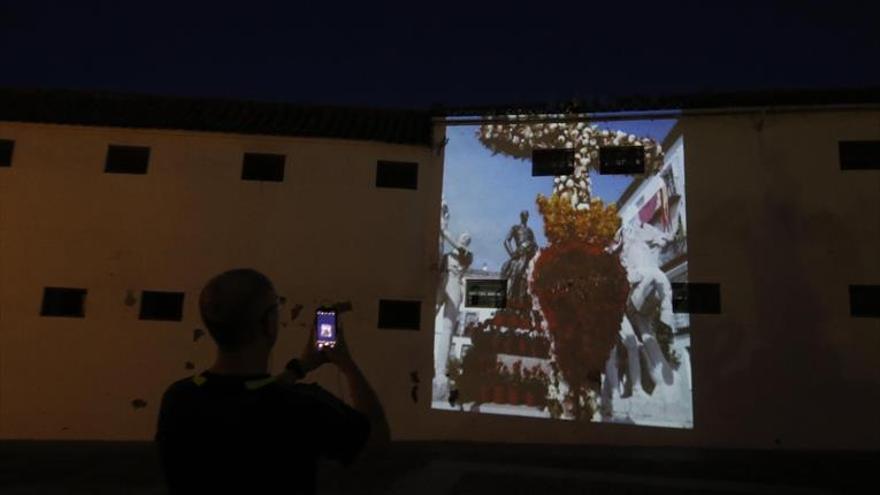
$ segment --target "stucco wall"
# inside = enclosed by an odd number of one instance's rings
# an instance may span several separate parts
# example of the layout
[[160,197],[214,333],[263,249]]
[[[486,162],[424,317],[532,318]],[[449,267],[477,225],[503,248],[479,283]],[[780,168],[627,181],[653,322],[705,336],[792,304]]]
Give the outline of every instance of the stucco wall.
[[[721,283],[722,315],[691,315],[695,429],[685,430],[566,422],[436,411],[428,408],[433,346],[430,330],[436,273],[429,267],[436,254],[442,159],[425,148],[349,142],[1,123],[0,137],[16,139],[14,166],[0,171],[0,438],[148,439],[152,434],[160,395],[167,383],[188,374],[183,363],[192,360],[199,371],[210,364],[214,349],[207,336],[194,344],[191,331],[201,326],[194,302],[206,278],[232,266],[253,266],[272,276],[290,306],[304,303],[306,315],[322,300],[351,300],[355,310],[346,317],[352,348],[386,405],[396,439],[427,439],[781,448],[879,448],[880,434],[875,426],[880,404],[880,320],[849,317],[848,284],[880,284],[880,173],[839,170],[837,140],[880,139],[880,113],[862,112],[683,117],[688,215],[689,280]],[[127,289],[186,290],[183,323],[138,322],[137,307],[124,304]],[[385,331],[375,328],[378,298],[423,299],[422,332]],[[82,319],[38,317],[43,286],[88,287],[87,317]],[[283,152],[289,155],[285,183],[252,183],[239,180],[243,151]],[[153,151],[147,176],[102,174],[107,143],[150,145]],[[373,176],[377,159],[415,160],[420,163],[418,192],[375,189]],[[305,339],[302,317],[283,329],[272,364],[276,372]],[[338,390],[337,374],[330,368],[320,371],[318,379],[332,391]],[[420,402],[411,402],[409,371],[420,372]],[[149,406],[135,410],[129,402],[139,397]]]
[[[344,317],[352,348],[385,401],[391,421],[399,425],[414,407],[409,397],[409,370],[430,371],[431,339],[427,332],[376,330],[378,298],[421,299],[428,292],[431,255],[423,241],[439,212],[440,157],[429,148],[365,142],[1,123],[0,136],[16,140],[13,166],[0,172],[0,438],[143,439],[152,437],[161,393],[170,382],[193,373],[183,367],[189,360],[199,371],[211,365],[215,349],[208,335],[193,343],[193,330],[202,327],[196,303],[200,288],[212,275],[233,267],[255,267],[270,276],[287,302],[285,314],[296,304],[305,305],[301,316],[283,328],[271,363],[275,372],[302,349],[311,312],[321,301],[351,301],[354,311]],[[139,304],[125,305],[127,290],[139,297],[141,289],[185,291],[183,322],[138,321]],[[87,287],[86,318],[39,317],[44,286]],[[104,162],[108,143],[151,146],[150,168],[146,175],[104,174]],[[284,183],[241,181],[242,152],[282,153],[288,155]],[[419,191],[375,188],[376,160],[419,161]],[[337,375],[326,370],[318,376],[333,392],[338,389]],[[424,303],[424,323],[432,320],[431,304]],[[145,400],[148,407],[135,410],[130,401]]]

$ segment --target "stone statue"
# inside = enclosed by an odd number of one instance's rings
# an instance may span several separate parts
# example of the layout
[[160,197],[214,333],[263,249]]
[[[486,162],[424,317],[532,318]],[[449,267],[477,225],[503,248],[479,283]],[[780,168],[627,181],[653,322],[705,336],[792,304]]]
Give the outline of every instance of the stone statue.
[[434,351],[435,371],[433,386],[433,400],[444,400],[448,394],[447,363],[449,356],[452,335],[457,326],[464,291],[463,284],[463,276],[473,261],[473,255],[468,249],[471,239],[469,233],[462,233],[456,241],[447,229],[449,216],[448,208],[444,208],[441,220],[441,246],[446,242],[452,246],[451,250],[443,254],[441,265],[441,279],[438,289],[436,300],[435,314],[442,312],[442,324],[435,329]]
[[663,353],[656,336],[658,322],[675,330],[672,308],[672,293],[670,281],[660,267],[659,251],[674,238],[671,234],[664,233],[652,225],[645,223],[623,227],[617,234],[617,241],[611,250],[620,250],[621,261],[626,270],[630,289],[626,311],[621,324],[621,342],[626,350],[626,364],[622,363],[618,348],[614,348],[607,363],[602,393],[602,413],[610,416],[612,392],[621,385],[621,370],[628,379],[621,397],[625,398],[633,394],[642,394],[647,386],[642,381],[642,357],[646,365],[647,377],[657,385],[663,384],[671,385],[673,381],[673,369]]
[[504,241],[504,247],[510,257],[501,268],[501,276],[507,279],[507,295],[508,303],[522,303],[528,295],[528,281],[526,272],[530,261],[538,251],[533,231],[527,224],[529,216],[528,211],[524,210],[520,214],[521,223],[513,226]]

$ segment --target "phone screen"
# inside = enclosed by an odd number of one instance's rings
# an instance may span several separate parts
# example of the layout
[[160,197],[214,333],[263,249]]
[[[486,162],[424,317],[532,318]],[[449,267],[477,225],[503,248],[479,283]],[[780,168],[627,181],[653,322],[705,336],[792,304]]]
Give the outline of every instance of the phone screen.
[[316,313],[316,343],[318,349],[335,346],[336,340],[336,312],[332,310],[318,310]]

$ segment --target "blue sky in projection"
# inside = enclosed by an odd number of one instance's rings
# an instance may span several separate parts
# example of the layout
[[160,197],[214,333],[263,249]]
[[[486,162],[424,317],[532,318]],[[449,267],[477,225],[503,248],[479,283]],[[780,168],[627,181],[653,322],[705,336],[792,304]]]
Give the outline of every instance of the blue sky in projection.
[[[519,211],[529,210],[529,225],[534,232],[539,246],[545,246],[547,242],[544,235],[542,218],[537,209],[535,199],[539,193],[546,196],[552,193],[553,177],[531,177],[531,160],[521,160],[499,154],[495,156],[476,139],[477,126],[449,126],[447,130],[448,143],[445,149],[443,196],[450,209],[449,230],[455,238],[465,231],[472,236],[471,247],[474,257],[472,268],[481,269],[485,266],[491,271],[499,271],[501,266],[508,258],[503,242],[511,227],[519,222]],[[675,122],[674,120],[594,122],[599,128],[624,131],[641,137],[646,136],[662,142]],[[622,176],[604,176],[591,172],[593,195],[606,202],[615,202],[633,178]]]

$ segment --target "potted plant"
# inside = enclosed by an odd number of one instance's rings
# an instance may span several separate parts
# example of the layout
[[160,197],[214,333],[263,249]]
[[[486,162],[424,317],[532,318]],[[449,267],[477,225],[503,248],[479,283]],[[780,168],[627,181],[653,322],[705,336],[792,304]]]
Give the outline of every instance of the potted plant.
[[506,354],[511,354],[513,349],[513,341],[511,337],[513,333],[507,327],[502,327],[499,333],[499,342],[500,340],[499,348],[500,346],[499,352]]
[[493,389],[497,381],[497,376],[496,367],[490,363],[484,363],[484,372],[480,383],[479,392],[479,401],[483,403],[493,402]]
[[530,357],[537,357],[536,346],[536,333],[533,329],[524,334],[523,339],[526,343],[525,347],[527,351],[523,354]]
[[541,358],[548,358],[550,349],[550,341],[544,336],[540,336],[537,346],[537,356]]
[[493,386],[492,401],[499,404],[503,404],[507,402],[507,387],[511,378],[509,369],[502,363],[498,363],[497,368],[497,380]]
[[533,369],[533,392],[535,395],[535,400],[536,406],[542,410],[547,404],[547,400],[548,390],[550,383],[549,377],[540,365],[536,365]]
[[481,324],[475,327],[470,335],[472,343],[475,347],[481,347],[489,345],[487,339],[489,335],[486,325],[481,323]]
[[489,335],[488,339],[490,344],[490,348],[492,353],[496,353],[501,352],[501,335],[497,328],[494,324],[489,326]]
[[512,405],[520,405],[520,389],[523,383],[522,370],[522,361],[518,360],[513,364],[507,388],[508,394],[508,403]]
[[532,407],[536,407],[536,388],[535,377],[533,368],[526,368],[523,372],[523,399],[526,406]]
[[527,331],[517,331],[517,346],[518,354],[525,356],[529,356],[529,351],[530,343],[527,336]]

